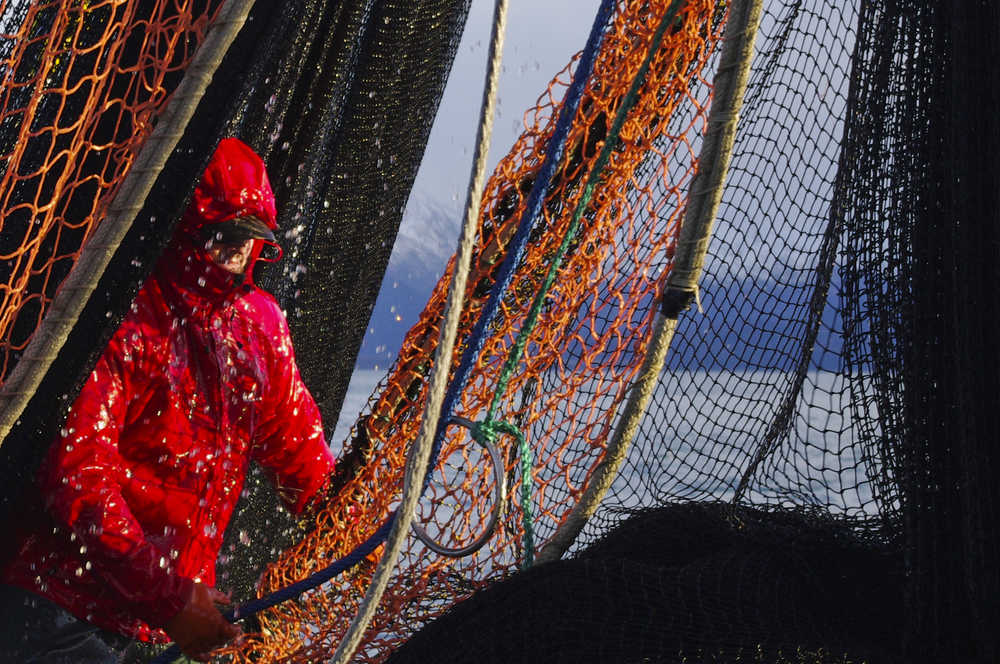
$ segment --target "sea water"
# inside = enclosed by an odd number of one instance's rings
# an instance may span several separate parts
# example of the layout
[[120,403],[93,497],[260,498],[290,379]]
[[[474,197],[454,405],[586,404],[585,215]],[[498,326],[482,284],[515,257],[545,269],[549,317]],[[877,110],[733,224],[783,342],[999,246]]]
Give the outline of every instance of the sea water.
[[[777,436],[769,437],[769,431],[795,379],[786,372],[710,370],[706,371],[677,371],[664,375],[622,470],[611,488],[611,500],[624,508],[634,508],[678,500],[731,500],[745,473],[751,475],[743,498],[754,504],[813,505],[835,513],[872,518],[879,512],[872,479],[883,471],[880,460],[865,453],[860,444],[860,426],[877,426],[878,415],[871,407],[863,413],[852,405],[850,389],[843,376],[831,371],[810,371],[793,403],[790,425]],[[338,454],[385,372],[371,369],[355,370],[330,444]]]

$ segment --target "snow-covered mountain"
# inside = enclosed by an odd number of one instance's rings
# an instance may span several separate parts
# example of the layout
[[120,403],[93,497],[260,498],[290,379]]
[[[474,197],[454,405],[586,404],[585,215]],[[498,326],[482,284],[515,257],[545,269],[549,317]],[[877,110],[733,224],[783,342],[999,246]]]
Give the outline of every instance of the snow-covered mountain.
[[384,369],[394,359],[405,334],[417,320],[433,288],[454,251],[460,224],[460,212],[457,203],[449,205],[425,196],[415,195],[408,204],[376,303],[355,366],[360,369]]

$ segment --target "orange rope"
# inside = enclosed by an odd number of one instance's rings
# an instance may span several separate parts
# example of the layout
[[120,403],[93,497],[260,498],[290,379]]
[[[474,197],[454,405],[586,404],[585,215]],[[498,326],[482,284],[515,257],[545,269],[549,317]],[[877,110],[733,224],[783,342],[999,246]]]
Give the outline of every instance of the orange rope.
[[40,322],[55,293],[77,258],[153,127],[155,119],[215,17],[222,1],[162,0],[151,2],[113,0],[32,2],[15,32],[0,34],[0,41],[14,45],[0,62],[4,76],[0,89],[0,126],[8,143],[0,146],[0,218],[3,224],[0,254],[0,340],[2,348],[0,382],[4,381]]
[[[618,409],[643,358],[649,340],[658,289],[670,263],[689,184],[696,167],[696,144],[702,129],[710,88],[701,76],[719,41],[722,22],[715,0],[689,0],[656,57],[637,102],[621,132],[621,143],[604,171],[586,213],[584,225],[561,270],[517,374],[510,382],[497,418],[519,424],[535,451],[535,528],[544,541],[568,513],[602,455]],[[518,269],[455,414],[476,421],[493,398],[497,375],[564,232],[610,122],[643,59],[658,21],[671,1],[621,0],[570,134],[565,157],[547,195],[541,222]],[[452,269],[450,265],[433,293],[420,321],[409,331],[395,365],[370,402],[369,411],[355,429],[355,436],[374,441],[377,458],[345,493],[318,515],[314,529],[265,573],[260,589],[262,594],[298,581],[353,548],[373,531],[398,501],[407,448],[418,432],[426,380]],[[413,539],[401,555],[395,577],[356,657],[363,661],[380,661],[415,630],[477,589],[516,570],[522,533],[519,515],[509,504],[501,527],[483,549],[464,559],[441,558]],[[495,170],[484,194],[477,245],[459,334],[468,334],[486,297],[540,163],[570,70],[566,67],[525,117],[527,129]],[[276,607],[261,618],[265,629],[231,652],[238,661],[318,661],[330,656],[356,610],[374,565],[363,565],[301,600]],[[490,464],[462,428],[452,427],[417,518],[436,539],[454,548],[472,541],[488,518],[493,479]],[[503,438],[508,477],[515,479],[518,459]]]

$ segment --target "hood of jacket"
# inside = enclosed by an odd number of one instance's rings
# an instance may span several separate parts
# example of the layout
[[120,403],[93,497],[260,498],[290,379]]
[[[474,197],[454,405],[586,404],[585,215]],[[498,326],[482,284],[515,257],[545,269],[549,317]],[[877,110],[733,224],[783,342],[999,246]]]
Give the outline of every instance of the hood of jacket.
[[224,299],[239,287],[252,288],[252,271],[265,242],[256,239],[244,275],[234,275],[212,262],[206,250],[205,229],[241,217],[252,216],[264,222],[271,231],[277,228],[275,199],[263,160],[248,146],[237,138],[223,138],[214,152],[195,190],[171,242],[160,259],[154,275],[173,305],[180,307],[179,315],[187,316],[210,310],[214,304]]
[[209,162],[181,222],[181,230],[189,232],[244,216],[253,216],[262,221],[272,230],[277,228],[275,199],[263,161],[249,146],[235,138],[224,138],[220,142]]

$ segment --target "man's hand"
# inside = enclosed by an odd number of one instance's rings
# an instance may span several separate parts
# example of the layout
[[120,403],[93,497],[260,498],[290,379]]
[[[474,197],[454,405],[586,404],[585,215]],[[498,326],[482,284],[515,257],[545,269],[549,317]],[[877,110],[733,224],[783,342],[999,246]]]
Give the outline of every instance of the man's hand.
[[199,583],[195,583],[191,594],[182,610],[166,625],[164,629],[186,656],[201,662],[208,661],[211,651],[222,646],[242,634],[241,628],[227,621],[218,610],[217,605],[228,605],[232,600],[225,594],[212,587]]

